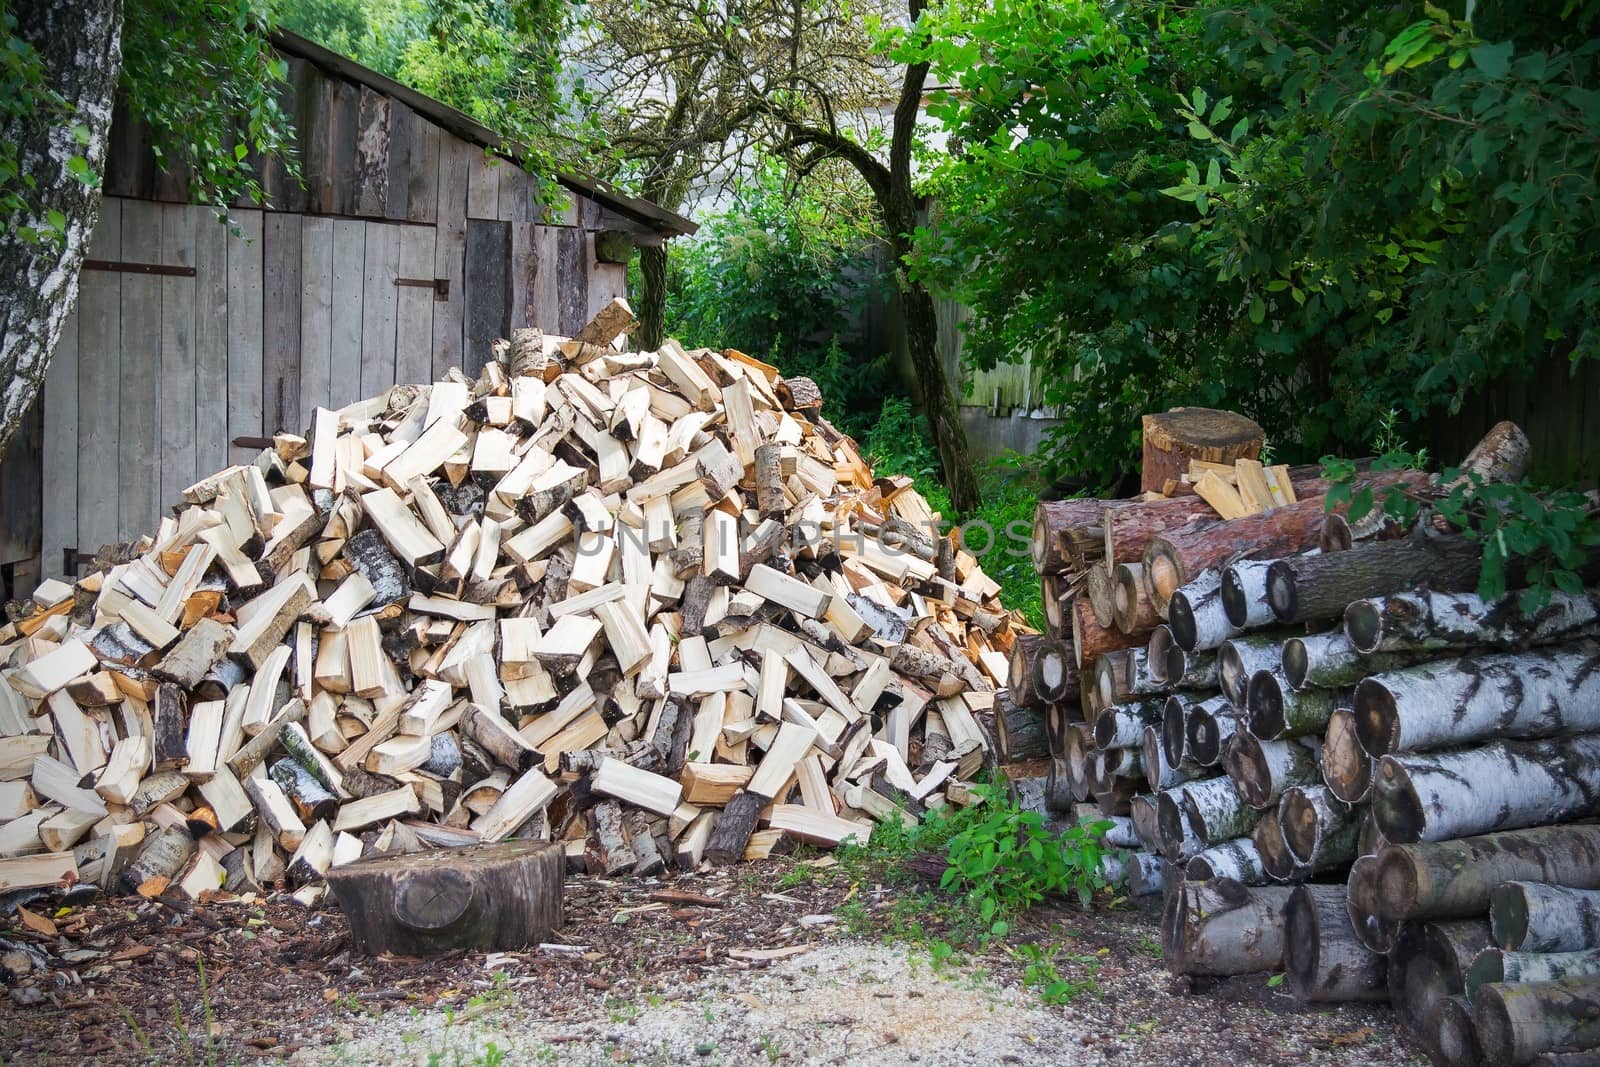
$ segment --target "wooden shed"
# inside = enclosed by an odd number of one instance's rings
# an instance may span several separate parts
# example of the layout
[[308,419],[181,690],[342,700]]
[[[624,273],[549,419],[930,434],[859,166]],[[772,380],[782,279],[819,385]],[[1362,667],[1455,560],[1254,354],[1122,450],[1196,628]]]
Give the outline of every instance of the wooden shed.
[[71,574],[78,554],[150,531],[188,483],[258,451],[261,439],[280,429],[301,430],[315,406],[339,406],[399,382],[430,382],[455,365],[474,376],[488,356],[491,341],[525,324],[568,335],[624,288],[630,248],[694,231],[683,217],[577,176],[558,177],[571,202],[548,219],[530,175],[497,154],[501,138],[469,117],[296,35],[281,33],[274,42],[290,67],[287,105],[294,117],[303,182],[293,182],[276,162],[259,168],[268,203],[232,209],[237,232],[218,222],[215,209],[189,204],[183,174],[157,171],[147,131],[120,112],[114,121],[101,218],[80,281],[79,305],[66,324],[42,396],[0,467],[0,573],[11,596],[28,590],[40,576]]

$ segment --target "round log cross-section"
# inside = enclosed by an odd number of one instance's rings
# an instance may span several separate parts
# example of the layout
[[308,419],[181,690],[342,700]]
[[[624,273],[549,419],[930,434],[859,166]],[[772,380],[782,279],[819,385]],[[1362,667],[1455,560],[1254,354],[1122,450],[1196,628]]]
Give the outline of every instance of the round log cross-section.
[[1168,481],[1176,482],[1188,472],[1192,459],[1220,463],[1231,463],[1240,458],[1257,459],[1265,439],[1262,428],[1253,421],[1239,414],[1207,408],[1189,407],[1143,416],[1142,491],[1161,492]]
[[544,941],[561,922],[565,852],[559,843],[512,841],[497,844],[375,857],[328,870],[326,878],[349,922],[355,948],[364,954],[434,955],[457,949],[472,951],[511,950]]

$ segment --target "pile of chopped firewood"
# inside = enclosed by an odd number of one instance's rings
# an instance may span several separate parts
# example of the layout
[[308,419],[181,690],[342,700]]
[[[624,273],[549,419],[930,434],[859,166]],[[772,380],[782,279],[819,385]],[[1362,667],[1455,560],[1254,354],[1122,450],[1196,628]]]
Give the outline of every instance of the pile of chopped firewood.
[[[1327,483],[1284,470],[1285,498],[1254,488],[1260,466],[1238,457],[1231,483],[1216,460],[1194,461],[1187,478],[1162,477],[1170,497],[1040,504],[1036,557],[1065,590],[1068,631],[1018,641],[1011,682],[1014,698],[1043,710],[1054,766],[1044,803],[1063,812],[1091,798],[1110,821],[1131,893],[1165,892],[1163,954],[1175,974],[1220,975],[1286,970],[1289,991],[1308,1002],[1389,1000],[1441,1063],[1526,1062],[1538,1053],[1600,1049],[1600,825],[1564,825],[1600,814],[1600,592],[1555,592],[1537,613],[1523,613],[1518,592],[1491,602],[1476,595],[1484,546],[1438,527],[1425,506],[1408,529],[1380,510],[1355,519],[1326,507]],[[1519,479],[1529,456],[1526,436],[1508,422],[1490,433],[1463,465],[1485,479]],[[1402,484],[1424,503],[1440,491],[1418,472],[1361,475],[1364,485]],[[1255,505],[1235,509],[1235,489]]]
[[822,418],[816,386],[736,351],[625,351],[632,316],[619,300],[572,340],[520,330],[472,382],[458,372],[431,386],[400,386],[337,411],[318,409],[308,438],[281,433],[258,458],[199,481],[149,538],[102,551],[99,568],[72,584],[47,580],[0,633],[0,891],[76,881],[154,895],[174,884],[193,897],[282,881],[315,888],[330,867],[369,854],[521,838],[564,841],[570,865],[611,874],[765,855],[783,837],[825,845],[869,838],[872,824],[971,799],[964,786],[993,748],[987,724],[1022,619],[1000,607],[997,589],[903,477],[875,479],[853,443]]

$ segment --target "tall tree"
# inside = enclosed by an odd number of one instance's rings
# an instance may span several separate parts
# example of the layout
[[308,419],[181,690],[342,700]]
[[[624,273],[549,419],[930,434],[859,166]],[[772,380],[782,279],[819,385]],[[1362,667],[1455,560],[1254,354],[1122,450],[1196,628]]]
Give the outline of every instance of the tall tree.
[[647,4],[602,0],[600,25],[612,24],[593,50],[601,77],[600,99],[613,101],[624,122],[615,135],[616,148],[633,161],[642,190],[667,196],[736,162],[745,146],[756,144],[785,156],[802,175],[833,162],[852,168],[871,191],[882,235],[893,255],[917,402],[932,430],[944,480],[956,509],[965,513],[979,506],[980,496],[955,393],[938,356],[936,321],[931,293],[906,270],[922,205],[913,180],[913,150],[929,63],[896,63],[887,50],[898,37],[922,35],[925,1],[911,0],[902,8],[887,0],[737,0],[715,5],[679,0]]

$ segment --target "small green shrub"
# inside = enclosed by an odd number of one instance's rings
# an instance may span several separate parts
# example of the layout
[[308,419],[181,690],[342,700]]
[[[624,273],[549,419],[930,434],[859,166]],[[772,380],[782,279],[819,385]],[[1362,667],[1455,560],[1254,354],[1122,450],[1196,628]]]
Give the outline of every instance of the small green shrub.
[[1020,809],[1011,803],[1001,787],[979,787],[984,803],[963,809],[959,817],[969,820],[949,838],[949,865],[940,882],[944,888],[964,891],[985,922],[1037,904],[1050,895],[1074,896],[1086,907],[1096,889],[1106,886],[1098,871],[1104,851],[1103,834],[1111,824],[1103,821],[1076,825],[1058,834],[1049,831],[1039,813]]

